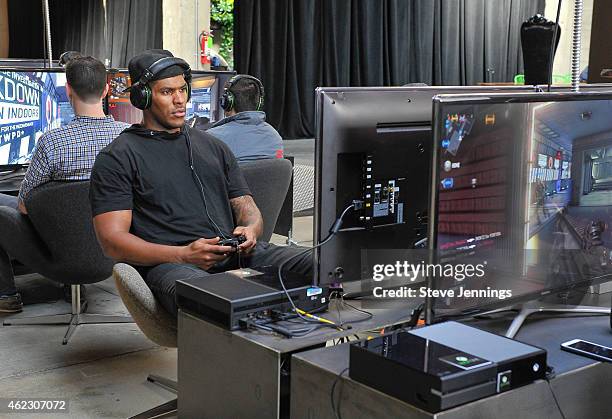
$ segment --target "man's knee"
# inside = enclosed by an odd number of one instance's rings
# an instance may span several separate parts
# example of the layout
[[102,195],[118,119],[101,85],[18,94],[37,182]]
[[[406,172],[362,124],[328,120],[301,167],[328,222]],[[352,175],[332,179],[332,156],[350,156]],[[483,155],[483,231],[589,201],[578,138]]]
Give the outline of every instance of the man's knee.
[[150,287],[153,286],[166,290],[167,293],[175,293],[175,284],[177,280],[193,278],[199,276],[205,276],[209,274],[207,272],[197,267],[192,265],[172,263],[164,263],[151,268],[146,275],[145,281]]
[[176,303],[176,280],[188,279],[196,277],[204,277],[210,275],[205,271],[192,265],[169,263],[164,263],[156,266],[150,269],[146,275],[145,282],[151,290],[156,298],[169,313],[176,317],[178,309]]
[[255,251],[260,253],[258,262],[266,262],[261,264],[279,266],[285,262],[284,269],[296,272],[300,274],[309,276],[313,274],[313,254],[311,249],[299,246],[277,246],[273,244],[260,242]]

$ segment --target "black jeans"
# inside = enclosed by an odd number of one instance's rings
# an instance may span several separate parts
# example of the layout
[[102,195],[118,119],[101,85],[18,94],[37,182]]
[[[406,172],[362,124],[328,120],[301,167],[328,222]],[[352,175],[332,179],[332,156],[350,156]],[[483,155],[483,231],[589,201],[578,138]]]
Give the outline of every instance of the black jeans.
[[[240,267],[237,254],[235,254],[207,271],[190,264],[165,263],[152,267],[140,267],[139,269],[145,281],[159,302],[170,314],[177,316],[178,310],[175,297],[176,293],[175,284],[177,280],[196,278],[205,279],[208,275],[238,268],[269,266],[278,266],[288,258],[306,250],[306,248],[295,246],[277,246],[263,242],[258,242],[254,250],[249,254],[240,254]],[[313,270],[312,252],[306,252],[302,255],[297,256],[285,265],[284,270],[292,271],[312,278]]]
[[28,216],[19,213],[16,209],[0,205],[0,295],[12,294],[18,291],[15,286],[14,276],[12,266],[12,259],[17,260],[29,268],[36,272],[45,271],[45,267],[50,266],[52,262],[51,255],[42,242],[30,221]]
[[18,197],[1,193],[0,194],[0,206],[7,206],[12,208],[17,209],[18,205]]
[[[12,268],[10,258],[4,250],[0,248],[0,296],[13,294],[17,291],[15,287]],[[0,206],[6,206],[15,209],[18,207],[18,197],[0,193]],[[0,234],[10,236],[8,231],[0,225]]]

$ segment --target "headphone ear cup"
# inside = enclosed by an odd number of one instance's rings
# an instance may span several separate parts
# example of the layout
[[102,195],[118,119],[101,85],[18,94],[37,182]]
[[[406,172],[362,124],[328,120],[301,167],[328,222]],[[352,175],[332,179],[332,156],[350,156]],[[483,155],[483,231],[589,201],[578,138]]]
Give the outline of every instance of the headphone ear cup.
[[226,89],[221,97],[220,101],[220,105],[224,111],[228,111],[232,108],[233,102],[233,97],[230,91]]
[[152,96],[150,88],[146,85],[142,86],[138,85],[140,86],[136,86],[130,90],[130,101],[134,107],[139,108],[137,109],[143,110],[148,109],[151,105],[151,96]]
[[143,99],[143,95],[142,90],[140,86],[134,86],[130,91],[130,96],[129,96],[131,104],[138,109],[144,109]]

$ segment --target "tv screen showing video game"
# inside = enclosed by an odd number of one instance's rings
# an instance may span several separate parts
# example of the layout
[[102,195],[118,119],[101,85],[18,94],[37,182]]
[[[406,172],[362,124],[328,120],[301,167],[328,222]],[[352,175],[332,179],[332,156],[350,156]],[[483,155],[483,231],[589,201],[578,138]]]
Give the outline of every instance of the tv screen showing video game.
[[57,71],[47,69],[28,71],[0,70],[0,166],[25,164],[29,162],[38,139],[48,130],[59,127],[68,123],[73,119],[74,114],[67,97],[65,88],[66,80],[65,74],[61,70]]
[[514,301],[523,301],[549,294],[565,304],[571,303],[571,294],[565,291],[612,280],[612,117],[612,96],[608,94],[517,94],[513,96],[464,97],[441,96],[435,100],[436,130],[436,187],[434,238],[440,265],[450,264],[473,270],[451,277],[440,276],[435,280],[436,289],[455,292],[434,300],[438,315],[464,313],[494,305],[507,305]]

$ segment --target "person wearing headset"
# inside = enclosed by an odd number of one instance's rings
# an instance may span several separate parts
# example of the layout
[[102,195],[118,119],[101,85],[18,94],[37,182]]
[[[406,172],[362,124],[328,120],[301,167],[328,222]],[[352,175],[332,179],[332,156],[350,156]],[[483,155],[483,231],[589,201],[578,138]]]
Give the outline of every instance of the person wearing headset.
[[[20,187],[18,197],[0,194],[0,206],[7,206],[15,208],[25,216],[19,222],[28,222],[27,217],[26,198],[35,188],[52,181],[76,181],[89,179],[96,155],[126,128],[128,124],[114,120],[112,116],[105,116],[103,109],[103,102],[108,90],[106,70],[102,62],[92,57],[73,54],[70,58],[64,56],[66,67],[66,94],[75,114],[74,118],[69,124],[47,131],[38,139],[32,158]],[[8,234],[6,226],[2,226],[0,241],[0,313],[20,312],[24,306],[16,285],[11,259],[23,262],[38,260],[33,265],[41,264],[48,256],[35,254],[29,241],[23,234]],[[18,222],[11,230],[20,231]]]
[[263,111],[264,97],[264,88],[260,80],[250,75],[239,74],[227,81],[224,87],[224,91],[219,103],[224,110],[226,117],[211,126],[208,132],[227,144],[235,155],[239,163],[253,160],[283,157],[283,144],[281,136],[271,125],[266,122],[266,115]]
[[[195,277],[205,279],[207,275],[240,267],[275,266],[304,249],[295,246],[283,247],[257,241],[263,226],[262,218],[234,156],[226,144],[207,133],[185,125],[186,106],[190,96],[191,71],[188,64],[165,50],[148,50],[132,58],[128,66],[131,80],[136,81],[130,88],[130,100],[133,105],[143,110],[143,121],[127,129],[98,155],[92,172],[90,194],[94,227],[101,246],[107,256],[134,265],[163,307],[176,316],[175,280]],[[287,264],[289,269],[309,277],[312,273],[312,259],[306,254]],[[219,245],[220,240],[242,235],[246,240],[237,248]]]

